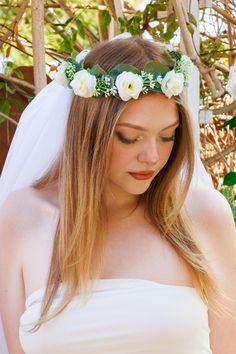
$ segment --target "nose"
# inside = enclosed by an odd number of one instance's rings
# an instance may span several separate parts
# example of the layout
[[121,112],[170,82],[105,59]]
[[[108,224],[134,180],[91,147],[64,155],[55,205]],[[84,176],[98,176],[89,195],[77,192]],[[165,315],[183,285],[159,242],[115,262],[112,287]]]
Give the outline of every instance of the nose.
[[143,148],[143,149],[138,155],[138,161],[142,163],[144,163],[150,166],[153,166],[157,164],[159,160],[158,148],[157,147],[156,141],[154,142],[150,142],[146,144]]

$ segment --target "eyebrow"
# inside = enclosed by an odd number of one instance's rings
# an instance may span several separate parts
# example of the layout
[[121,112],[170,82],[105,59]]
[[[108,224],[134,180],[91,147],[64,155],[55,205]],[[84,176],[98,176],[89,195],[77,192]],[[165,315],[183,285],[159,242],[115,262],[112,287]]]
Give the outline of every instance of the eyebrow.
[[[117,126],[124,126],[129,127],[134,129],[139,130],[146,132],[148,131],[147,129],[141,126],[132,124],[130,123],[124,123],[126,122],[117,124]],[[162,129],[161,131],[167,130],[167,129],[175,126],[180,123],[179,122],[179,121],[177,121],[173,123]]]

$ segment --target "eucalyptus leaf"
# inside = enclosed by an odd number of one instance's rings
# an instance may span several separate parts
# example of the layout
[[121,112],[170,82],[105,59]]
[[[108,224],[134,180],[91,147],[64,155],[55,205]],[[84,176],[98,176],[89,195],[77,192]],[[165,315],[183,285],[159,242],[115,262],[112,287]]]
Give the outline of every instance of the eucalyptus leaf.
[[168,66],[165,65],[156,61],[152,61],[145,65],[144,70],[146,72],[154,74],[155,73],[165,74],[170,71]]
[[120,64],[118,65],[112,69],[109,73],[109,75],[113,76],[117,76],[123,72],[125,71],[140,75],[141,73],[137,68],[131,65],[127,64]]
[[106,71],[103,70],[99,64],[96,64],[96,65],[92,67],[90,73],[91,75],[95,75],[97,77],[101,77],[101,76],[106,74]]

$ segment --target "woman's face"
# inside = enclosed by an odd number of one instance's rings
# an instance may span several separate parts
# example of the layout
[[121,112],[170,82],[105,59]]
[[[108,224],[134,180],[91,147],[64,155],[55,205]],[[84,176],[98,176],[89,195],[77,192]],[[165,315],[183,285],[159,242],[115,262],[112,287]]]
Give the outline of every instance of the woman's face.
[[179,124],[179,117],[176,103],[172,100],[160,93],[151,93],[143,96],[137,100],[131,100],[119,118],[115,128],[109,168],[109,176],[110,186],[115,193],[119,192],[137,195],[144,193],[148,188],[155,177],[167,162],[171,153],[174,143],[175,130]]

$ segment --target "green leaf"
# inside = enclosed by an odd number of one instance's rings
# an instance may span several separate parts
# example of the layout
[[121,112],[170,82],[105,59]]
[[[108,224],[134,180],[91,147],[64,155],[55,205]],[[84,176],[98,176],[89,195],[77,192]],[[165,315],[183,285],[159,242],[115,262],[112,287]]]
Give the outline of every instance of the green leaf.
[[5,113],[3,114],[9,115],[10,109],[9,100],[7,98],[3,98],[1,99],[0,100],[0,112]]
[[179,25],[177,21],[174,21],[172,22],[167,25],[167,30],[166,34],[167,33],[170,35],[174,34],[172,33],[174,32],[178,29]]
[[165,41],[169,41],[174,37],[174,33],[172,32],[165,32],[167,33],[163,33],[161,36],[161,38]]
[[171,12],[168,16],[166,20],[167,23],[171,23],[175,21],[176,20],[176,16],[174,12]]
[[169,67],[156,61],[152,61],[145,65],[144,70],[146,72],[154,74],[155,73],[165,74],[170,71]]
[[191,23],[187,23],[187,27],[189,32],[193,35],[195,31],[194,27]]
[[232,186],[236,184],[236,172],[230,172],[226,174],[224,178],[223,185]]
[[101,23],[102,27],[104,28],[108,27],[111,21],[111,16],[109,12],[109,11],[106,10],[102,12]]
[[23,80],[24,78],[24,76],[22,72],[19,68],[16,67],[14,70],[14,72],[18,78]]
[[236,209],[235,200],[234,189],[233,191],[232,187],[227,187],[225,188],[221,188],[219,191],[227,200],[231,208],[233,215],[235,222],[236,220]]
[[77,38],[77,30],[75,28],[71,27],[71,29],[72,35],[71,40],[73,44],[76,42]]
[[66,36],[62,42],[61,45],[62,50],[70,53],[72,50],[72,45],[70,36]]
[[5,82],[0,82],[0,90],[4,88],[5,86]]
[[101,68],[99,64],[96,64],[96,65],[92,67],[90,73],[91,75],[95,75],[97,77],[101,77],[101,76],[106,74],[106,72]]
[[52,25],[58,27],[59,26],[64,27],[68,25],[72,20],[74,18],[70,18],[63,23],[52,23]]
[[224,123],[222,127],[226,127],[228,124],[231,129],[236,127],[236,114],[234,117],[229,120],[225,122]]
[[21,102],[14,98],[11,98],[11,102],[19,111],[23,111],[25,107]]
[[7,92],[12,93],[10,94],[14,94],[16,90],[15,88],[11,88],[10,86],[6,84],[5,87]]
[[84,25],[80,19],[78,18],[76,21],[77,26],[79,34],[84,40],[85,37],[85,30]]
[[191,24],[193,24],[196,28],[197,26],[197,21],[193,14],[192,13],[188,13],[188,16]]
[[159,11],[166,11],[167,7],[167,5],[165,4],[156,4],[156,10]]
[[109,73],[111,76],[117,76],[123,72],[126,71],[131,72],[135,74],[139,74],[139,75],[141,74],[139,70],[135,67],[131,65],[127,64],[120,64],[118,65],[112,69]]
[[6,119],[1,116],[0,117],[0,125],[4,122],[5,122]]

